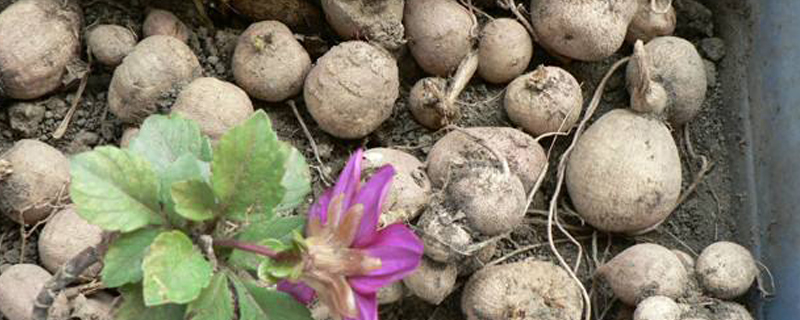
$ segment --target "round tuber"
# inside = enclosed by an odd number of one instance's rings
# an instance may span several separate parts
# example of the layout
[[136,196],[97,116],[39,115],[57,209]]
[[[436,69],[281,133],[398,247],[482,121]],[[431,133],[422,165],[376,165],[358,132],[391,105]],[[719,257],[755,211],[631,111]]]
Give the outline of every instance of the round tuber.
[[532,26],[539,44],[550,51],[562,56],[583,61],[599,61],[612,55],[621,47],[626,37],[627,29],[637,10],[637,0],[532,0],[530,6]]
[[381,305],[394,303],[402,299],[405,293],[405,287],[402,281],[397,281],[381,288],[377,293],[377,299],[379,304]]
[[544,319],[580,320],[583,305],[580,290],[576,284],[564,270],[550,262],[529,260],[502,265],[487,267],[475,273],[466,284],[462,296],[461,307],[468,320]]
[[412,114],[419,123],[428,128],[434,130],[439,129],[457,120],[460,116],[460,108],[456,103],[457,98],[464,89],[478,68],[479,62],[479,57],[477,51],[471,51],[461,62],[450,82],[450,86],[447,87],[447,81],[441,78],[436,77],[424,78],[418,81],[412,89],[409,98],[409,108]]
[[204,77],[196,79],[181,91],[172,107],[171,112],[194,121],[199,125],[201,132],[214,140],[219,139],[225,132],[248,119],[255,110],[247,94],[241,89],[233,84],[213,78]]
[[683,309],[672,298],[661,296],[653,296],[643,300],[637,305],[632,320],[680,320]]
[[148,14],[143,24],[142,29],[145,38],[155,35],[171,36],[187,44],[189,37],[189,28],[177,17],[171,12],[159,9],[153,9]]
[[457,276],[457,269],[455,264],[448,264],[436,262],[424,257],[423,257],[419,266],[415,271],[403,279],[403,283],[410,292],[427,302],[435,305],[439,304],[453,291]]
[[31,264],[18,264],[10,267],[0,274],[0,315],[3,315],[10,320],[32,320],[32,312],[36,298],[44,284],[51,278],[51,275],[44,269],[37,265]]
[[636,111],[649,110],[654,110],[665,113],[672,125],[681,125],[693,119],[699,112],[705,99],[707,82],[704,63],[693,44],[681,38],[668,36],[653,39],[645,45],[639,40],[634,46],[634,54],[627,68],[627,74],[628,90],[631,95],[631,107]]
[[81,45],[80,37],[83,19],[79,1],[71,0],[64,1],[48,0],[22,0],[14,3],[0,13],[0,97],[6,96],[15,99],[27,100],[42,97],[63,86],[63,81],[68,74],[67,66],[80,59]]
[[544,150],[533,138],[521,131],[506,127],[476,127],[465,129],[470,135],[458,130],[450,132],[435,143],[428,155],[427,162],[427,171],[434,187],[442,187],[449,176],[452,176],[454,170],[471,162],[480,161],[488,161],[492,163],[499,163],[497,159],[471,135],[477,136],[482,139],[484,143],[496,149],[507,161],[512,173],[518,176],[525,187],[526,194],[533,187],[546,163],[546,158]]
[[124,27],[117,25],[98,25],[88,32],[87,37],[87,42],[91,53],[97,61],[106,66],[115,67],[122,63],[123,59],[133,50],[137,42],[137,37],[132,31]]
[[440,214],[433,210],[428,210],[422,216],[416,225],[422,232],[421,238],[424,244],[424,252],[427,257],[435,261],[444,263],[457,262],[463,258],[461,252],[465,252],[467,248],[472,242],[472,236],[458,223],[452,219],[451,215],[445,214]]
[[[49,271],[55,273],[68,261],[85,249],[89,247],[95,246],[101,243],[103,230],[96,226],[89,223],[79,216],[73,207],[68,207],[56,213],[47,223],[43,229],[38,241],[38,247],[40,258],[44,267]],[[88,278],[93,278],[98,275],[100,268],[100,264],[95,264],[83,272],[82,275]]]
[[627,42],[633,43],[637,40],[648,42],[656,37],[672,35],[676,27],[676,17],[675,10],[672,5],[672,0],[637,0],[638,8],[636,14],[628,27],[626,38]]
[[711,296],[721,299],[733,299],[742,295],[747,292],[752,285],[758,273],[758,269],[754,259],[749,250],[735,243],[722,241],[711,244],[702,251],[696,262],[695,270],[700,283]]
[[472,47],[474,22],[474,16],[464,7],[455,0],[407,0],[405,6],[403,20],[408,40],[408,46],[417,64],[426,72],[437,76],[444,77],[454,71]]
[[525,216],[526,196],[524,187],[517,176],[494,167],[478,165],[459,172],[447,186],[446,192],[449,200],[456,204],[458,211],[464,213],[472,229],[479,231],[482,235],[494,236],[511,231],[521,225]]
[[540,65],[536,70],[518,77],[507,86],[504,102],[504,106],[510,120],[532,134],[537,135],[553,132],[569,132],[580,117],[583,101],[580,85],[570,73],[558,67]]
[[507,83],[523,73],[528,66],[533,54],[533,43],[527,30],[516,20],[508,18],[501,18],[490,21],[483,29],[479,45],[479,55],[478,74],[489,83],[500,84]]
[[407,222],[416,218],[429,201],[432,194],[431,185],[422,163],[414,156],[405,152],[388,148],[376,148],[365,151],[362,165],[362,170],[373,172],[386,165],[392,165],[396,172],[388,195],[382,207],[383,211],[380,216],[380,225],[386,226],[395,223]]
[[52,212],[52,205],[67,195],[67,188],[70,178],[70,167],[69,160],[58,150],[40,141],[24,139],[16,142],[12,148],[0,155],[0,160],[8,161],[11,166],[12,173],[0,180],[0,212],[4,212],[9,218],[19,223],[30,224],[43,220]]
[[296,39],[290,29],[280,22],[276,21],[264,21],[250,25],[239,37],[232,60],[233,73],[237,83],[250,95],[257,99],[273,102],[282,101],[300,93],[306,76],[311,68],[311,60],[309,55]]
[[663,296],[674,299],[681,297],[685,293],[689,280],[689,276],[680,259],[668,249],[656,244],[646,244],[635,245],[623,251],[607,263],[598,268],[595,275],[607,282],[616,296],[625,304],[633,306],[649,297],[656,296]]
[[402,23],[404,6],[404,0],[364,1],[321,0],[321,5],[328,22],[338,35],[345,39],[350,40],[365,38],[391,51],[395,51],[405,44],[404,35],[404,28]]
[[396,62],[388,52],[361,41],[348,41],[335,46],[319,59],[306,78],[304,89],[304,99],[309,112],[322,130],[336,137],[344,139],[355,139],[364,137],[376,129],[391,115],[395,101],[399,95],[399,72]]
[[304,33],[319,33],[324,27],[324,19],[319,8],[312,3],[318,1],[298,0],[226,0],[226,4],[230,5],[236,13],[244,15],[254,21],[278,20],[294,30]]
[[158,101],[171,90],[178,86],[185,85],[201,75],[202,70],[196,57],[189,47],[172,36],[155,35],[143,39],[114,71],[108,92],[108,103],[110,111],[124,122],[137,123],[156,111]]

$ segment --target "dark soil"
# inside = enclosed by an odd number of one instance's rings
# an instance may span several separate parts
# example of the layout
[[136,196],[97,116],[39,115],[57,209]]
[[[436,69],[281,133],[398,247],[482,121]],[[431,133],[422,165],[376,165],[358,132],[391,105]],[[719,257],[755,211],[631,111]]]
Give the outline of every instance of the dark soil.
[[[728,149],[728,139],[738,139],[740,133],[727,131],[723,123],[731,117],[723,104],[721,86],[716,80],[710,84],[707,99],[701,114],[688,125],[692,145],[696,154],[708,157],[713,167],[694,193],[655,231],[636,238],[594,232],[571,213],[561,210],[561,218],[575,236],[581,240],[582,249],[563,241],[557,246],[569,264],[574,266],[581,253],[578,271],[587,288],[591,288],[591,275],[596,266],[635,242],[654,242],[695,255],[709,244],[719,240],[747,239],[748,235],[735,234],[735,220],[741,199],[732,186],[731,157],[740,157],[739,150]],[[0,101],[0,154],[21,138],[32,138],[46,142],[71,155],[100,145],[117,143],[125,127],[107,111],[106,94],[112,71],[93,65],[87,88],[65,137],[57,140],[51,136],[75,98],[76,87],[68,88],[45,99],[30,102]],[[423,159],[435,141],[444,134],[430,131],[415,123],[406,105],[408,90],[422,74],[415,65],[401,62],[404,83],[392,117],[370,136],[359,141],[344,141],[331,137],[319,129],[304,108],[301,97],[297,100],[300,113],[317,143],[321,164],[316,162],[311,146],[292,110],[285,104],[269,104],[253,101],[269,114],[280,137],[290,142],[305,154],[314,174],[314,195],[326,187],[318,174],[323,171],[334,177],[355,147],[392,147],[407,151]],[[230,59],[238,35],[247,24],[241,21],[228,19],[216,22],[220,30],[205,28],[195,13],[192,1],[182,0],[171,6],[157,5],[174,12],[193,28],[190,45],[199,58],[206,75],[233,82]],[[501,242],[495,259],[527,245],[545,244],[506,260],[512,261],[534,257],[557,262],[547,245],[546,218],[542,213],[554,190],[555,180],[551,170],[528,218],[530,222]],[[513,126],[502,109],[503,86],[486,84],[478,79],[473,81],[459,98],[464,114],[457,124],[463,127],[482,126]],[[711,12],[692,0],[676,1],[679,19],[678,35],[693,41],[707,58],[720,59],[725,47],[714,37]],[[116,23],[140,30],[146,7],[141,1],[95,0],[82,2],[87,26],[102,23]],[[459,289],[439,306],[430,306],[412,296],[394,305],[382,306],[381,312],[383,319],[425,320],[430,319],[461,319]],[[600,79],[612,63],[631,52],[627,45],[617,55],[598,63],[563,63],[548,56],[538,49],[529,70],[542,63],[562,66],[573,74],[582,85],[586,104],[593,93]],[[0,214],[0,272],[9,265],[20,263],[21,234],[20,227]],[[595,117],[613,108],[627,107],[629,98],[625,88],[624,70],[620,70],[611,79]],[[688,187],[700,167],[700,160],[691,157],[682,128],[672,128],[683,158],[684,188]],[[594,311],[597,317],[607,309],[614,313],[622,307],[612,301],[607,291],[600,286],[594,290]],[[306,38],[305,44],[315,57],[338,40],[324,34]],[[38,231],[26,240],[24,262],[37,262],[36,243]],[[550,160],[552,169],[557,166],[558,157],[572,136],[557,140]],[[172,99],[165,96],[162,111],[168,111]],[[713,75],[716,62],[709,61],[706,66]],[[0,0],[0,9],[14,0]],[[543,147],[548,148],[552,139],[543,139]],[[495,16],[508,15],[501,11],[490,11]],[[556,231],[556,239],[563,239],[564,235]]]

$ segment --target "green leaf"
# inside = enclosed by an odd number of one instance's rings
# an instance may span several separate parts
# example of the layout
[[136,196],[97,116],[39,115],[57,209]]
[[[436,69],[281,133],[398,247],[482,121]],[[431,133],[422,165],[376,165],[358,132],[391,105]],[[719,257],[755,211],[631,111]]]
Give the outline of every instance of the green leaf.
[[185,305],[170,304],[153,307],[148,307],[143,304],[143,298],[141,286],[137,285],[131,285],[120,288],[124,300],[115,315],[114,320],[173,320],[182,319],[185,312]]
[[175,204],[172,197],[171,189],[173,184],[177,182],[195,179],[209,181],[210,177],[210,168],[209,164],[200,160],[196,156],[189,154],[184,154],[171,164],[167,170],[161,174],[161,186],[160,199],[163,204],[172,224],[176,226],[181,226],[185,224],[185,220],[175,212]]
[[[259,242],[265,239],[277,239],[285,242],[291,240],[293,231],[302,229],[306,219],[299,217],[277,217],[271,220],[256,222],[250,224],[240,233],[236,237],[237,240],[249,242]],[[258,255],[249,252],[238,250],[234,250],[229,257],[229,262],[234,265],[252,270],[257,270],[264,258]]]
[[123,234],[110,245],[106,254],[103,260],[104,264],[101,274],[102,280],[105,286],[112,288],[121,286],[125,284],[137,282],[142,279],[142,261],[150,245],[161,230],[150,228],[138,230],[130,233]]
[[194,121],[175,115],[168,116],[162,115],[152,115],[147,118],[142,125],[135,139],[129,144],[129,150],[141,155],[151,162],[157,173],[164,173],[172,163],[185,154],[192,154],[198,159],[210,161],[209,143],[207,138],[202,135],[198,125]]
[[312,319],[311,314],[307,307],[297,301],[287,294],[268,288],[259,287],[253,280],[242,280],[233,274],[229,274],[232,281],[238,297],[240,312],[240,320],[261,320],[265,319],[286,320],[308,320]]
[[286,190],[281,183],[285,173],[285,165],[290,153],[289,149],[282,146],[271,126],[270,120],[262,110],[258,110],[244,123],[235,127],[222,136],[215,148],[212,164],[212,185],[226,216],[234,220],[243,221],[249,221],[255,219],[267,219],[274,214],[274,210],[284,197]]
[[228,278],[226,274],[222,272],[218,272],[213,277],[209,286],[203,291],[199,297],[188,305],[185,318],[187,320],[226,320],[234,318],[234,309],[233,298],[229,287]]
[[157,178],[150,164],[143,158],[127,150],[104,146],[89,152],[80,154],[72,158],[70,168],[71,178],[70,195],[76,206],[78,214],[89,222],[109,231],[129,232],[150,224],[162,224],[164,220],[160,213],[160,207],[158,202],[159,186]]
[[212,269],[209,263],[193,244],[190,238],[180,231],[163,232],[156,237],[143,261],[144,279],[143,283],[145,303],[148,307],[168,303],[187,303],[196,299],[204,288],[208,286],[212,275]]
[[181,216],[187,219],[195,221],[202,221],[214,218],[216,206],[215,197],[212,189],[206,182],[198,180],[188,180],[175,183],[172,186],[172,196],[175,203],[175,211]]
[[281,141],[282,148],[288,148],[288,156],[286,160],[286,171],[280,184],[285,188],[285,194],[278,207],[278,210],[291,210],[295,208],[304,201],[311,189],[310,184],[310,171],[305,159],[297,149]]

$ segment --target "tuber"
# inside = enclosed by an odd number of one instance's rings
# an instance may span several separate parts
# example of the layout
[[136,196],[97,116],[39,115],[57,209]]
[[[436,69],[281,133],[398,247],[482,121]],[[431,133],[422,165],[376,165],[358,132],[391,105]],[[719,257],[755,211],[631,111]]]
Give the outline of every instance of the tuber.
[[455,0],[407,0],[405,6],[403,20],[408,40],[408,46],[415,60],[424,71],[435,76],[445,77],[455,70],[472,47],[474,22],[474,16],[464,7]]
[[345,0],[322,0],[321,5],[328,22],[338,35],[345,39],[350,40],[365,38],[391,51],[396,51],[404,45],[404,28],[402,23],[404,6],[404,0],[363,1]]
[[697,259],[695,267],[696,274],[700,283],[711,296],[721,299],[734,299],[746,293],[753,283],[758,273],[758,269],[754,259],[749,250],[735,243],[722,241],[714,243],[705,248]]
[[144,36],[145,38],[155,35],[171,36],[187,44],[189,37],[189,29],[182,21],[171,12],[159,9],[152,9],[147,15],[142,27]]
[[627,305],[634,306],[648,297],[657,296],[663,296],[674,299],[680,297],[685,293],[689,280],[689,276],[680,259],[668,249],[656,244],[645,243],[635,245],[625,250],[597,269],[596,276],[608,283],[616,296]]
[[537,135],[553,132],[568,132],[575,124],[579,118],[583,102],[582,94],[580,86],[576,79],[568,72],[558,67],[540,65],[536,70],[518,77],[507,86],[504,102],[504,106],[510,120],[532,134]]
[[253,105],[245,92],[233,84],[213,78],[197,78],[181,91],[172,107],[171,112],[194,121],[199,125],[201,132],[214,140],[219,139],[225,132],[248,119],[254,111]]
[[638,9],[627,30],[626,41],[633,43],[638,40],[648,42],[656,37],[672,35],[676,27],[676,17],[675,10],[672,5],[672,0],[637,0],[638,5]]
[[382,207],[382,212],[380,216],[380,224],[384,226],[399,222],[406,222],[416,218],[429,201],[432,193],[430,181],[424,169],[424,165],[414,156],[405,152],[388,148],[375,148],[364,151],[364,161],[362,165],[362,170],[373,172],[386,165],[392,165],[396,172],[388,195]]
[[87,42],[92,55],[97,61],[106,66],[115,67],[122,63],[123,58],[129,54],[134,48],[137,42],[137,37],[132,31],[124,27],[117,25],[98,25],[90,30],[87,35]]
[[[57,212],[47,223],[43,229],[38,241],[38,249],[42,264],[48,271],[55,273],[67,262],[86,248],[99,245],[101,243],[103,230],[96,226],[89,223],[79,216],[73,207],[69,207]],[[84,277],[91,278],[97,276],[100,270],[100,264],[96,264],[81,273]]]
[[507,83],[523,73],[526,69],[533,55],[533,43],[527,30],[517,21],[509,18],[500,18],[491,21],[483,28],[479,45],[479,55],[478,74],[488,82],[498,84]]

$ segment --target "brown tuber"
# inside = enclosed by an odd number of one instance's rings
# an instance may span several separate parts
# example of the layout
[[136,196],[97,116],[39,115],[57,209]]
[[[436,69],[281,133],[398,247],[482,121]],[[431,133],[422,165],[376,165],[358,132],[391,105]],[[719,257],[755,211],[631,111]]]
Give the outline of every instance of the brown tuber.
[[4,212],[9,218],[19,223],[30,224],[43,220],[51,213],[53,204],[57,203],[61,197],[66,196],[68,184],[70,179],[70,169],[69,160],[58,150],[40,141],[24,139],[16,142],[12,148],[0,155],[0,160],[4,160],[11,164],[12,173],[0,181],[0,212]]
[[532,134],[537,135],[554,132],[569,132],[580,117],[583,101],[580,85],[570,73],[558,67],[540,65],[536,70],[518,77],[508,85],[505,95],[504,106],[510,120]]
[[304,98],[308,111],[323,131],[341,139],[356,139],[364,137],[379,127],[392,113],[395,101],[399,95],[399,72],[396,62],[389,53],[362,41],[348,41],[335,46],[319,59],[306,78],[303,90]]
[[695,270],[699,281],[707,293],[716,298],[723,299],[733,299],[745,294],[752,285],[758,273],[758,269],[754,259],[749,250],[735,243],[722,241],[711,244],[702,251],[696,262]]
[[447,76],[456,69],[472,47],[474,22],[474,16],[464,7],[455,0],[407,0],[405,6],[403,20],[410,50],[415,60],[425,72],[442,77]]
[[9,320],[32,320],[32,312],[36,298],[42,288],[52,276],[46,270],[37,265],[31,264],[19,264],[11,266],[0,274],[0,315],[4,315]]
[[636,14],[628,27],[626,38],[627,42],[633,43],[637,40],[648,42],[656,37],[672,35],[676,27],[676,17],[675,10],[672,5],[672,0],[637,0],[638,5],[638,9]]
[[523,73],[528,66],[533,54],[533,43],[527,30],[517,21],[509,18],[501,18],[490,21],[483,29],[479,45],[479,55],[478,74],[489,83],[500,84],[507,83]]
[[627,74],[628,90],[631,95],[631,107],[636,111],[649,110],[654,110],[664,113],[672,125],[682,125],[693,119],[699,112],[704,102],[707,88],[707,82],[704,64],[694,45],[686,40],[676,37],[668,36],[653,39],[645,45],[640,40],[635,44],[633,57],[627,68]]
[[386,165],[392,165],[395,170],[395,175],[388,195],[382,207],[382,212],[380,216],[380,225],[384,226],[400,222],[407,222],[416,218],[429,201],[432,193],[431,184],[424,169],[424,165],[414,156],[405,152],[388,148],[376,148],[365,151],[362,165],[362,170],[373,172]]
[[428,128],[434,130],[439,129],[457,120],[460,116],[460,108],[456,103],[458,96],[464,89],[478,68],[479,62],[478,52],[472,51],[462,60],[448,87],[446,80],[436,77],[423,78],[416,83],[409,94],[409,108],[413,116],[419,123]]
[[675,299],[681,297],[686,291],[689,281],[689,276],[680,259],[670,250],[659,245],[646,243],[634,245],[616,256],[607,263],[598,268],[595,274],[609,284],[616,297],[626,305],[634,306],[651,296],[663,296]]
[[156,35],[143,39],[114,71],[108,93],[108,100],[109,110],[124,122],[137,123],[156,111],[158,101],[171,90],[188,83],[200,76],[202,71],[199,62],[189,46],[170,36]]
[[68,66],[80,59],[81,46],[80,37],[83,19],[79,2],[74,0],[61,1],[57,0],[21,0],[11,5],[0,13],[0,97],[6,96],[15,99],[27,100],[42,97],[62,87],[68,75]]
[[432,261],[423,256],[421,263],[415,271],[403,279],[403,284],[408,288],[410,292],[427,302],[435,305],[439,304],[453,291],[457,276],[457,269],[455,264],[449,264]]
[[[67,262],[86,248],[99,245],[101,243],[103,230],[96,226],[89,223],[79,216],[73,207],[67,207],[53,215],[43,229],[38,241],[38,247],[40,258],[44,267],[49,271],[55,273]],[[100,270],[100,264],[95,264],[82,273],[83,277],[92,278],[97,276]]]
[[526,195],[524,187],[517,176],[494,167],[475,165],[455,174],[454,178],[447,186],[446,192],[450,201],[456,204],[458,211],[464,213],[472,229],[488,236],[495,236],[513,230],[522,224],[525,215]]
[[226,0],[226,4],[230,5],[236,13],[244,15],[254,21],[276,20],[285,24],[293,30],[304,33],[318,33],[323,29],[324,19],[319,8],[307,0]]
[[135,34],[127,28],[117,25],[98,25],[90,30],[87,35],[87,42],[92,55],[100,63],[107,66],[114,67],[122,63],[122,61],[134,48],[137,42],[137,38]]
[[468,320],[544,319],[579,320],[582,313],[583,307],[580,289],[563,269],[549,262],[529,260],[502,265],[487,267],[475,273],[466,284],[462,296],[461,307]]
[[148,14],[144,22],[142,27],[144,38],[157,35],[171,36],[187,44],[189,37],[189,29],[182,21],[171,12],[159,9],[153,9]]
[[254,111],[253,105],[246,93],[241,89],[233,84],[213,78],[197,78],[181,91],[171,109],[172,113],[194,121],[199,125],[201,132],[214,140],[219,139],[225,132],[248,119]]
[[388,50],[393,51],[400,49],[405,44],[404,35],[404,28],[402,23],[404,6],[404,0],[360,1],[322,0],[321,4],[328,22],[338,35],[347,40],[366,39],[383,47]]
[[304,81],[311,68],[311,60],[309,55],[296,39],[290,29],[279,21],[264,21],[250,25],[239,37],[232,60],[233,73],[238,85],[254,98],[271,102],[279,102],[296,95],[301,91]]
[[637,305],[632,320],[680,320],[683,311],[682,307],[669,297],[661,296],[653,296],[643,300]]
[[636,0],[532,0],[530,7],[532,25],[539,44],[552,52],[566,57],[583,61],[599,61],[612,55],[621,47],[625,39],[628,26],[636,13],[637,7]]

